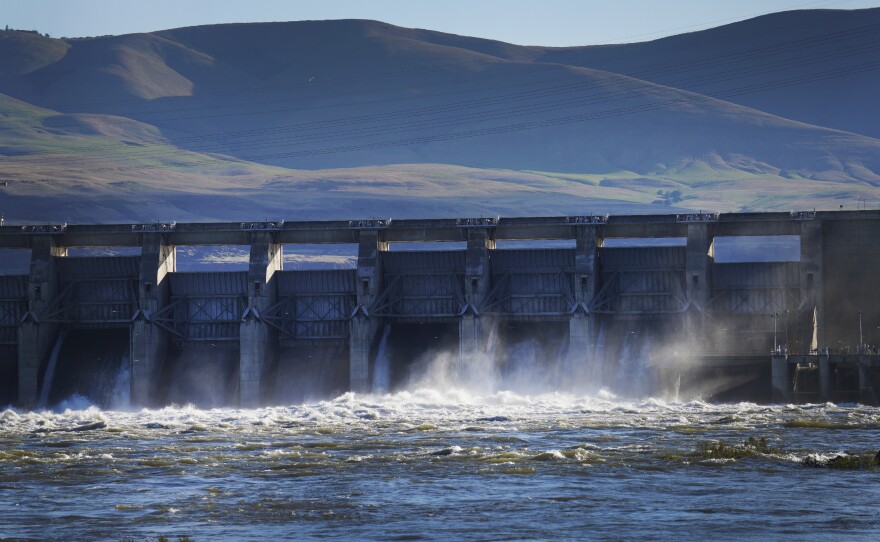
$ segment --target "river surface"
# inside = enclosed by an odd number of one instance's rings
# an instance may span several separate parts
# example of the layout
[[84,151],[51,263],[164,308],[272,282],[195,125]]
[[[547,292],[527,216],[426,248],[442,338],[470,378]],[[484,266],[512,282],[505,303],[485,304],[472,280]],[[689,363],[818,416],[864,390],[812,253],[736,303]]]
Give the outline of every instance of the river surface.
[[331,401],[251,410],[181,407],[125,412],[87,408],[28,412],[9,409],[0,413],[0,536],[59,540],[132,539],[217,539],[520,540],[524,539],[769,540],[880,540],[880,472],[868,461],[854,468],[831,468],[843,452],[871,459],[880,447],[880,409],[860,406],[669,403],[656,400],[624,401],[606,394],[591,397],[551,394],[528,396],[502,392],[480,396],[424,389],[379,396],[345,394]]

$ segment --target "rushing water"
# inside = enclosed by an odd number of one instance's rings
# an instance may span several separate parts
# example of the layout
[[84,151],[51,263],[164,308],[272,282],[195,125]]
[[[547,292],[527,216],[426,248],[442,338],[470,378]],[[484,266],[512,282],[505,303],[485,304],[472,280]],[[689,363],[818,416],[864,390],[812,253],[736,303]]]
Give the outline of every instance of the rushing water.
[[[499,392],[480,396],[451,391],[422,389],[379,396],[347,394],[326,402],[251,410],[171,407],[159,410],[103,411],[95,407],[64,411],[0,412],[0,537],[27,537],[71,540],[168,538],[305,539],[630,539],[821,539],[876,540],[880,535],[880,475],[868,461],[853,469],[831,468],[836,453],[862,454],[872,460],[880,444],[880,409],[860,406],[670,403],[653,400],[627,402],[606,394],[589,397],[554,394],[530,396]],[[766,438],[765,443],[743,446],[747,437]]]

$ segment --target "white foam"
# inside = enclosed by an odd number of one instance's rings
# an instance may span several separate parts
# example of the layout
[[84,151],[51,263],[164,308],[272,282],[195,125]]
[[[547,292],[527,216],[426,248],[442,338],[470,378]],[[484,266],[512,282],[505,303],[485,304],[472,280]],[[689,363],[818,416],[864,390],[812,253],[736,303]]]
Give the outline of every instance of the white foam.
[[[743,426],[781,423],[790,418],[817,412],[804,410],[799,407],[763,406],[750,403],[715,405],[698,400],[682,404],[653,399],[636,402],[624,401],[605,394],[581,395],[565,393],[521,394],[506,390],[482,394],[459,389],[446,390],[424,387],[382,395],[347,393],[331,400],[297,405],[246,409],[201,409],[188,405],[130,411],[103,410],[80,398],[72,398],[57,410],[25,411],[10,409],[0,412],[0,432],[41,432],[68,431],[89,423],[104,422],[108,428],[134,433],[164,431],[233,431],[248,434],[252,433],[313,431],[322,428],[332,432],[356,428],[386,427],[389,423],[409,431],[428,424],[445,431],[477,425],[487,430],[511,431],[517,428],[527,431],[565,421],[570,427],[586,427],[600,425],[665,428],[671,425],[697,425],[729,418]],[[835,415],[869,419],[876,419],[878,408],[859,406],[835,411]]]

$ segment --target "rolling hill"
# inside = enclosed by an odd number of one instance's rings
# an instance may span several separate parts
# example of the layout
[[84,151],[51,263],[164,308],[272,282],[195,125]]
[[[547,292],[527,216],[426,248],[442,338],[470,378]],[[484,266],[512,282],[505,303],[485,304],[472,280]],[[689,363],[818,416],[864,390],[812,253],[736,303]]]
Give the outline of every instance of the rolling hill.
[[[265,215],[288,216],[290,209],[307,218],[363,216],[431,216],[474,213],[529,214],[574,213],[584,209],[636,212],[656,211],[672,190],[683,195],[672,203],[682,207],[726,210],[826,206],[880,200],[880,134],[874,95],[880,90],[880,56],[875,36],[880,24],[880,9],[788,11],[708,30],[643,43],[596,47],[551,48],[511,44],[358,20],[213,25],[120,36],[59,40],[28,32],[0,31],[0,177],[14,180],[0,192],[0,208],[9,217],[99,221],[133,219],[234,219]],[[64,210],[52,205],[63,196]]]

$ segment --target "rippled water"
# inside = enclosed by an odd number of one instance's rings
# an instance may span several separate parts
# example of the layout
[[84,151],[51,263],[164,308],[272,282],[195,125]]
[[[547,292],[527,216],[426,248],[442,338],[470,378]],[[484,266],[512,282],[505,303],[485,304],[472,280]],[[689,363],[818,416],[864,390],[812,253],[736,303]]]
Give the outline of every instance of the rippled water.
[[[0,536],[60,539],[134,539],[189,536],[195,539],[353,538],[368,539],[746,539],[821,539],[876,540],[880,535],[880,473],[868,462],[853,468],[831,468],[838,453],[861,454],[872,459],[880,445],[880,409],[860,406],[811,405],[807,406],[713,405],[704,403],[624,402],[609,396],[585,397],[551,394],[529,397],[504,392],[478,397],[461,393],[423,390],[381,396],[345,395],[327,402],[252,410],[173,408],[127,412],[96,409],[30,412],[7,410],[0,414]],[[757,448],[742,445],[748,437],[768,439]]]

